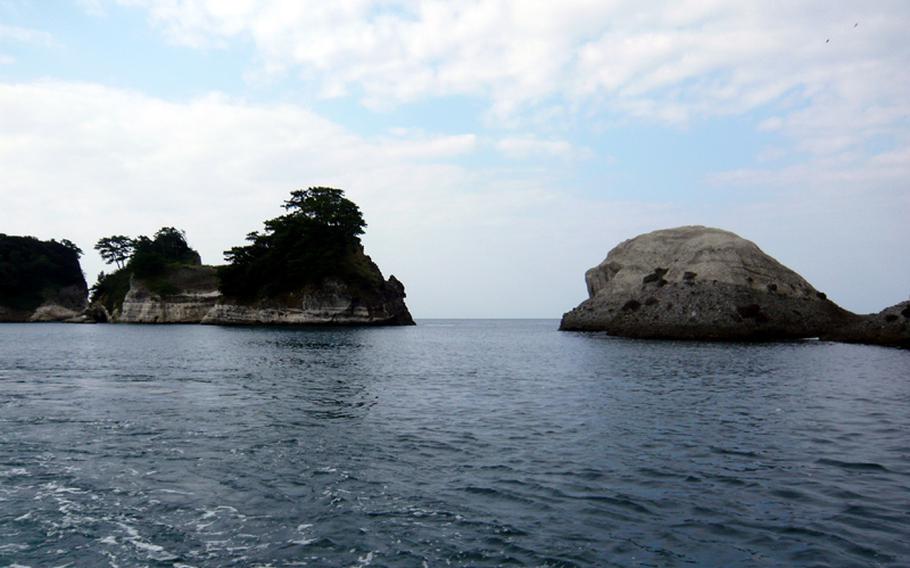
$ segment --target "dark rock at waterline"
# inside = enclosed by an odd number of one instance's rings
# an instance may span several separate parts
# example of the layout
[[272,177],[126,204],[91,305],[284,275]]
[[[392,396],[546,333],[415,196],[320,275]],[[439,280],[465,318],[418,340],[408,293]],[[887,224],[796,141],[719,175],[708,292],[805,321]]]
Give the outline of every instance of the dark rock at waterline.
[[821,339],[853,343],[861,343],[910,348],[910,301],[906,301],[887,308],[876,314],[862,315],[853,315],[844,323],[821,334]]
[[699,226],[689,226],[643,234],[613,248],[602,263],[586,272],[589,298],[563,316],[560,330],[601,331],[626,337],[741,341],[791,339],[821,336],[848,323],[852,315],[829,300],[800,276],[765,253],[753,243],[730,232]]

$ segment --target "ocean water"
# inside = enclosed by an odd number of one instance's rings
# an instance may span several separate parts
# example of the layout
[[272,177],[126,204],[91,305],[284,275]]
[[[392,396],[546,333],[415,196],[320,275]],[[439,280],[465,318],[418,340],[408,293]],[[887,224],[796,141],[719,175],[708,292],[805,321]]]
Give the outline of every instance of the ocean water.
[[910,566],[910,351],[812,341],[754,345],[639,341],[556,331],[557,321],[422,321],[414,328],[285,329],[178,326],[0,325],[0,566],[342,566]]

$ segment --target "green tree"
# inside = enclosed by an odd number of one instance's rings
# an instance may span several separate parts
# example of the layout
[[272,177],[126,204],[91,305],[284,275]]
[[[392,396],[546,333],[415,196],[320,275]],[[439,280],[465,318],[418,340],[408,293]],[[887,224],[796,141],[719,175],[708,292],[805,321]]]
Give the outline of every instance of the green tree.
[[351,201],[344,197],[343,190],[325,187],[313,187],[305,190],[296,190],[291,192],[291,198],[285,202],[284,206],[293,216],[307,219],[321,226],[329,227],[348,238],[355,237],[363,234],[366,225],[359,207]]
[[98,251],[103,260],[108,264],[115,264],[118,268],[123,268],[132,255],[135,249],[135,242],[128,237],[121,235],[114,235],[114,236],[102,238],[95,244],[94,249]]
[[360,249],[360,236],[366,226],[359,207],[345,197],[343,190],[324,187],[312,187],[307,189],[293,191],[283,206],[288,213],[265,222],[265,231],[249,233],[246,239],[249,244],[225,251],[225,258],[230,264],[220,270],[222,292],[228,295],[242,298],[269,297],[292,291],[308,284],[315,284],[330,276],[342,276],[352,270],[351,256]]
[[198,254],[190,248],[186,240],[185,231],[177,229],[173,227],[163,227],[154,234],[151,240],[145,239],[142,243],[150,242],[148,249],[153,251],[169,261],[193,263]]
[[59,294],[62,289],[75,287],[85,289],[85,282],[79,262],[78,247],[72,247],[62,242],[52,241],[41,241],[33,237],[10,236],[0,233],[0,305],[17,309],[28,310],[36,308],[45,300],[52,299],[59,303],[61,298]]
[[71,241],[67,239],[61,239],[60,244],[66,248],[72,251],[76,254],[77,258],[80,258],[84,254],[81,248]]
[[134,239],[122,236],[117,236],[101,239],[95,247],[109,263],[116,262],[119,269],[110,274],[99,273],[98,281],[92,288],[92,302],[101,301],[110,311],[120,307],[130,285],[130,279],[133,275],[146,281],[154,289],[161,289],[169,269],[175,265],[200,265],[201,261],[200,255],[187,244],[184,231],[171,227],[162,227],[150,238],[146,236],[139,236]]

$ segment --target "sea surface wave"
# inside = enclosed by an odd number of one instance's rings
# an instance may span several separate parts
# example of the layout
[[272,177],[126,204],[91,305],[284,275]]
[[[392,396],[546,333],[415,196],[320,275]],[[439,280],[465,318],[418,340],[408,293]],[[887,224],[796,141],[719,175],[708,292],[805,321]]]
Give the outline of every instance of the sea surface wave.
[[554,320],[431,320],[412,328],[293,329],[149,326],[0,325],[0,566],[555,566],[907,566],[910,553],[910,351],[812,341],[750,345],[623,340],[599,334],[559,333]]

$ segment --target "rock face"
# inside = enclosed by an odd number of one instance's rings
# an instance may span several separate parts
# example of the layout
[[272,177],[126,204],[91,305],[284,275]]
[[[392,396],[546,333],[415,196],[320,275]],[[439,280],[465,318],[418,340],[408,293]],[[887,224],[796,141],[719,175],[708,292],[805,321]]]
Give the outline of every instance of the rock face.
[[604,262],[586,272],[589,299],[563,316],[560,330],[606,331],[611,334],[630,337],[717,340],[766,340],[817,337],[844,324],[851,314],[830,301],[800,276],[763,252],[753,243],[727,231],[699,226],[689,226],[648,233],[624,242],[611,250]]
[[404,302],[404,286],[393,276],[370,289],[363,289],[338,280],[328,280],[318,287],[312,287],[276,298],[245,302],[223,297],[218,289],[217,268],[209,266],[182,266],[157,284],[157,292],[146,282],[133,278],[121,308],[111,315],[111,321],[126,323],[196,323],[226,325],[414,325],[413,320]]
[[[47,322],[66,321],[74,319],[81,315],[82,309],[78,304],[70,303],[66,305],[60,305],[56,303],[45,303],[38,307],[28,318],[28,322]],[[84,307],[84,300],[82,304]]]
[[35,238],[0,234],[0,315],[0,322],[43,322],[68,320],[79,315],[86,306],[88,291],[79,261],[80,250],[70,241],[42,241]]
[[134,277],[130,282],[130,288],[125,297],[121,309],[114,316],[115,321],[126,323],[199,323],[204,319],[220,298],[216,268],[209,266],[200,266],[185,265],[173,270],[158,287],[159,291],[153,291],[147,283]]
[[910,348],[910,301],[906,301],[889,307],[876,314],[851,316],[843,325],[829,330],[822,334],[821,339],[853,343],[861,343]]
[[252,304],[241,304],[227,299],[216,304],[201,321],[207,324],[243,325],[415,325],[413,320],[404,302],[404,286],[392,275],[380,289],[366,295],[343,282],[336,280],[328,280],[318,289],[306,290],[277,299],[259,301]]
[[16,309],[0,306],[0,322],[63,322],[72,320],[79,317],[82,313],[86,302],[87,290],[76,287],[68,287],[52,293],[53,297],[48,299],[43,303],[33,310],[26,310]]

